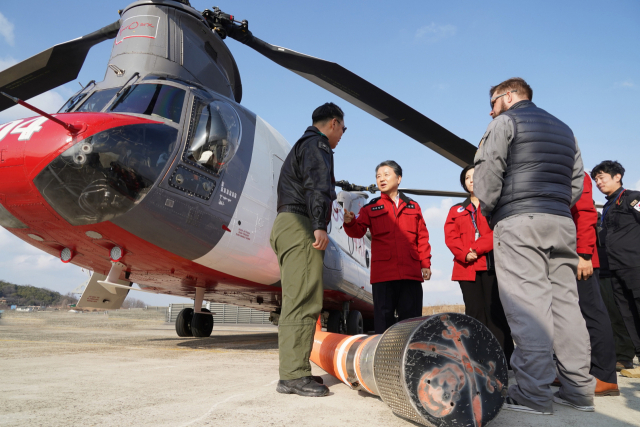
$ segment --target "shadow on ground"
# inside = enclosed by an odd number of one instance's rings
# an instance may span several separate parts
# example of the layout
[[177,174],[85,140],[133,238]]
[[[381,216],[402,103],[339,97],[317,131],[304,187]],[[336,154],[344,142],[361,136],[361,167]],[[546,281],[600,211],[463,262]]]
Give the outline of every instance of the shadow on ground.
[[277,333],[260,333],[258,334],[248,334],[226,335],[213,336],[205,338],[182,338],[150,339],[149,341],[166,343],[175,342],[178,347],[193,349],[209,349],[254,350],[278,350],[278,337]]

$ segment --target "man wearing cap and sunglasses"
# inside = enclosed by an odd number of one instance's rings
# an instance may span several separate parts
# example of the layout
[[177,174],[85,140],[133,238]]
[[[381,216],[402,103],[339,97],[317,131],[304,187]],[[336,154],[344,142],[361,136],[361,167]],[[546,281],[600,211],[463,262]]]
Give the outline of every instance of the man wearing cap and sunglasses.
[[[548,415],[553,414],[553,401],[583,411],[593,411],[595,380],[590,373],[590,353],[589,336],[578,302],[576,276],[579,258],[576,249],[576,229],[570,209],[580,198],[584,182],[583,165],[579,148],[572,131],[568,126],[532,102],[532,89],[522,78],[511,78],[490,89],[492,121],[482,139],[475,160],[474,190],[481,204],[481,212],[487,216],[494,231],[494,256],[500,296],[516,346],[510,362],[518,383],[509,387],[505,409]],[[556,367],[561,386],[555,395],[550,386],[556,375]],[[554,349],[558,360],[555,364],[551,355]]]

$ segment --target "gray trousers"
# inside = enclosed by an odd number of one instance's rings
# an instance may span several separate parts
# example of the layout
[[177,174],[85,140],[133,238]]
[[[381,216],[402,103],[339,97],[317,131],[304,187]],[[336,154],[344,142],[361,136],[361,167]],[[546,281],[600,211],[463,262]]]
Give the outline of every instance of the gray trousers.
[[[578,258],[576,251],[576,228],[571,218],[548,214],[518,214],[499,221],[494,230],[494,252],[500,297],[516,346],[511,361],[517,383],[509,388],[509,395],[519,403],[538,410],[553,411],[551,384],[556,376],[556,372],[561,383],[560,394],[564,399],[579,405],[593,405],[595,379],[590,373],[590,343],[585,321],[580,311],[576,281]],[[552,353],[555,349],[557,367],[553,360]]]

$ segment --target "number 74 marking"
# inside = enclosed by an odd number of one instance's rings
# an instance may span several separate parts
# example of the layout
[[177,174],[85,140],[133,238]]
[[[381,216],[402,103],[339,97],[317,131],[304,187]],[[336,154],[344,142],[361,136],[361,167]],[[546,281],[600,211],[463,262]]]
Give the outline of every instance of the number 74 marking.
[[26,141],[30,140],[34,133],[39,132],[42,128],[42,124],[48,120],[46,117],[40,117],[23,122],[23,119],[10,122],[0,126],[0,142],[9,134],[20,134],[17,141]]

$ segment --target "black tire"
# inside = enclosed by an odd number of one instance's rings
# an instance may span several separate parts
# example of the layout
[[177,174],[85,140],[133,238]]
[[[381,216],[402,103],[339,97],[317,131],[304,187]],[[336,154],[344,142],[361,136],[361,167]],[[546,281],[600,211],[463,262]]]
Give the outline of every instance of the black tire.
[[176,332],[179,337],[192,337],[191,326],[194,311],[192,308],[183,308],[179,313],[176,320],[175,324]]
[[202,314],[205,313],[209,313],[211,312],[203,307],[202,311],[204,313],[194,313],[193,315],[193,319],[191,322],[191,332],[194,337],[208,337],[211,335],[214,324],[214,320],[212,315],[208,314]]
[[363,334],[364,330],[364,325],[363,318],[360,312],[355,310],[349,312],[347,319],[347,335],[358,335]]
[[336,333],[340,333],[340,334],[344,333],[343,329],[342,312],[337,310],[333,310],[329,312],[329,316],[327,322],[327,332]]

